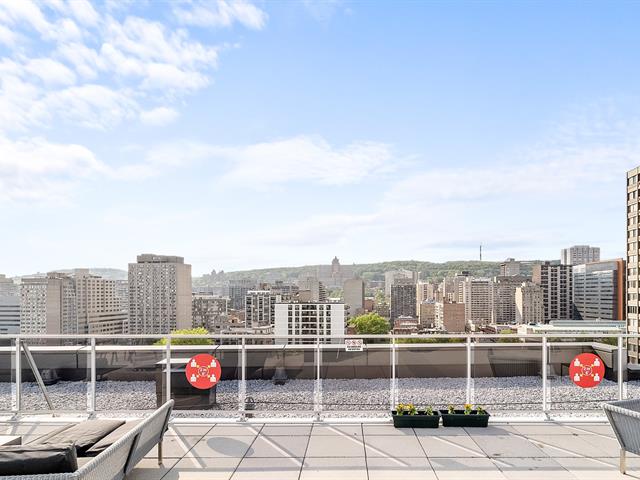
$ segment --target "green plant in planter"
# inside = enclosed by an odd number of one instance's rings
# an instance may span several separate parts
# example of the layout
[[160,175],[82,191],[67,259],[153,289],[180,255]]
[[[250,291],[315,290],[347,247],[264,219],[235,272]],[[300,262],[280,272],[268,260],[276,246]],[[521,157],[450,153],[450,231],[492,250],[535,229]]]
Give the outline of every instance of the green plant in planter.
[[455,406],[451,404],[449,404],[447,408],[449,414],[454,414],[455,412]]
[[427,406],[425,409],[425,414],[428,415],[434,415],[434,412],[432,407],[431,406]]
[[469,415],[472,413],[473,409],[472,405],[470,404],[465,404],[464,407],[464,415]]
[[486,410],[482,407],[481,406],[477,406],[476,409],[477,414],[480,415],[487,415],[487,414]]

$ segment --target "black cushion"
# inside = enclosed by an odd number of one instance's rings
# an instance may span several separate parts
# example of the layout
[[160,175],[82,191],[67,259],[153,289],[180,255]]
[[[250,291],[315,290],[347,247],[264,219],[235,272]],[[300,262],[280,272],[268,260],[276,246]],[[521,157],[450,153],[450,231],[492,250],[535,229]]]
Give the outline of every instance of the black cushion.
[[125,423],[121,420],[88,420],[72,426],[38,443],[43,444],[51,444],[72,442],[76,445],[77,456],[85,456],[85,452],[103,438]]
[[103,438],[85,452],[85,455],[90,457],[97,456],[127,433],[140,424],[142,420],[136,420],[127,422],[116,429]]
[[17,475],[29,475],[55,473],[63,473],[74,472],[78,469],[76,450],[73,443],[68,442],[61,444],[54,444],[7,446],[0,447],[0,476]]

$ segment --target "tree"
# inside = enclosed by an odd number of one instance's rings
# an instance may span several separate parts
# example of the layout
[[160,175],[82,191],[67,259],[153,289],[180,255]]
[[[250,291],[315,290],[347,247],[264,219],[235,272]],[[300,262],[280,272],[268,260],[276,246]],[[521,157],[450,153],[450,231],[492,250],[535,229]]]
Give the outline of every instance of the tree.
[[504,329],[500,331],[500,335],[505,335],[505,337],[497,339],[499,343],[516,343],[520,341],[516,338],[510,338],[507,336],[511,335],[515,335],[513,334],[517,333],[510,329]]
[[357,334],[387,334],[390,330],[390,325],[388,320],[375,313],[369,313],[361,315],[350,320],[349,325],[355,327]]
[[[213,340],[209,338],[174,338],[170,341],[172,345],[210,345],[214,344]],[[207,335],[210,333],[204,328],[195,328],[191,329],[185,329],[175,330],[171,332],[171,335]],[[166,339],[164,338],[155,343],[157,345],[166,345]]]

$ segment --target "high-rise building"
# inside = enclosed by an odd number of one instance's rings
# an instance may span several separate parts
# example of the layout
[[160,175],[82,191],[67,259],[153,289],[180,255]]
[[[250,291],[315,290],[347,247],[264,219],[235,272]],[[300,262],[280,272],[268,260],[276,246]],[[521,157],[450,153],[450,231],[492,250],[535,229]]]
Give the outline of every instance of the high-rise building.
[[625,320],[625,287],[625,263],[623,259],[614,259],[616,260],[603,261],[572,266],[573,284],[573,296],[574,318],[581,320]]
[[[627,252],[627,272],[626,276],[627,298],[627,333],[636,334],[640,333],[640,300],[639,296],[640,288],[640,276],[638,260],[640,240],[639,232],[640,226],[640,166],[627,172],[627,220],[626,224]],[[628,362],[638,364],[640,340],[636,338],[628,338],[627,344]]]
[[466,330],[465,309],[465,305],[460,303],[442,302],[437,302],[435,305],[435,322],[437,329],[451,333],[464,333]]
[[0,334],[16,334],[20,333],[20,316],[21,310],[19,297],[17,296],[0,295]]
[[413,279],[405,278],[399,278],[391,285],[390,306],[390,319],[393,321],[401,316],[417,318],[416,305],[416,285]]
[[20,332],[24,334],[78,334],[76,290],[73,278],[69,275],[55,272],[51,272],[44,277],[23,278],[20,287],[20,305],[21,313]]
[[515,298],[516,316],[515,320],[516,324],[539,324],[544,322],[544,308],[543,291],[541,286],[529,281],[523,283],[515,290]]
[[243,310],[245,305],[245,299],[247,292],[256,288],[256,285],[254,281],[249,279],[233,280],[229,284],[229,295],[230,301],[229,308],[236,310]]
[[0,274],[0,296],[19,296],[19,290],[18,286],[11,278],[7,278],[4,274]]
[[574,245],[574,246],[567,248],[561,250],[561,265],[578,265],[588,263],[596,262],[600,261],[600,248],[587,245]]
[[298,296],[301,302],[327,302],[327,295],[325,285],[315,277],[307,277],[298,280],[299,291]]
[[569,320],[573,318],[572,296],[573,296],[572,265],[559,265],[548,262],[533,265],[533,282],[541,286],[543,293],[544,323],[554,320]]
[[465,314],[466,322],[471,324],[478,325],[490,324],[492,317],[492,293],[493,283],[490,278],[479,278],[467,277],[462,284],[462,302],[465,306]]
[[435,308],[436,302],[429,300],[425,300],[419,305],[418,312],[419,327],[422,329],[433,328],[435,325]]
[[345,306],[341,303],[302,303],[292,302],[290,303],[276,303],[275,308],[275,325],[274,332],[277,337],[281,337],[277,341],[281,343],[315,343],[314,339],[305,339],[281,338],[291,335],[325,335],[340,336],[345,334]]
[[184,263],[183,257],[149,254],[142,254],[137,257],[137,263],[130,263],[128,271],[130,300],[129,305],[129,334],[165,334],[177,329],[190,329],[192,324],[192,300],[191,265]]
[[471,277],[470,273],[467,271],[463,271],[451,277],[445,277],[441,285],[442,291],[442,297],[444,302],[457,303],[463,303],[463,290],[464,282]]
[[245,325],[248,329],[273,325],[275,320],[275,306],[279,299],[279,295],[274,294],[269,290],[249,290],[245,297]]
[[427,301],[434,302],[438,300],[439,292],[439,287],[437,283],[431,282],[427,282],[419,281],[416,286],[416,301],[417,309],[419,309],[419,306],[422,302]]
[[352,318],[364,313],[365,285],[363,278],[352,278],[344,281],[343,288],[343,295],[346,311],[347,318]]
[[494,277],[492,284],[492,296],[491,300],[492,314],[492,323],[499,324],[510,324],[516,322],[516,312],[515,295],[516,289],[525,281],[529,279],[521,275],[512,275],[510,276],[500,276]]
[[511,276],[520,275],[521,266],[520,263],[513,258],[508,258],[503,262],[501,263],[500,268],[500,276]]
[[403,280],[409,279],[415,284],[418,280],[418,276],[416,272],[411,271],[402,269],[403,270],[397,270],[385,272],[385,294],[388,298],[391,294],[391,286],[399,280]]
[[0,334],[16,334],[20,333],[20,300],[18,286],[11,280],[0,274]]
[[73,273],[76,301],[77,326],[74,333],[83,334],[123,334],[128,318],[128,313],[123,308],[121,301],[118,297],[116,281],[89,274],[89,269],[76,269]]
[[231,323],[229,319],[228,310],[229,299],[222,297],[216,297],[212,295],[193,295],[192,302],[192,315],[194,328],[204,328],[211,333],[218,333],[230,327]]

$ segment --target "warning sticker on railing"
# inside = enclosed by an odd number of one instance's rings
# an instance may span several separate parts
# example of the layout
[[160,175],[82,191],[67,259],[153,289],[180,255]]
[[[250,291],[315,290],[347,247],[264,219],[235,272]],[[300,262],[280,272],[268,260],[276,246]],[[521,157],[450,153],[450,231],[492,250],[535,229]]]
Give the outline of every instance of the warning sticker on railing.
[[345,351],[363,351],[363,340],[361,339],[345,339]]
[[601,358],[595,354],[589,353],[584,353],[575,357],[572,361],[569,368],[569,374],[572,381],[578,386],[582,388],[592,388],[597,386],[603,379],[605,372],[605,367]]

